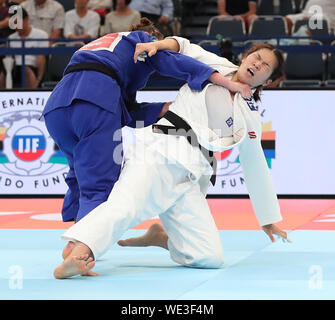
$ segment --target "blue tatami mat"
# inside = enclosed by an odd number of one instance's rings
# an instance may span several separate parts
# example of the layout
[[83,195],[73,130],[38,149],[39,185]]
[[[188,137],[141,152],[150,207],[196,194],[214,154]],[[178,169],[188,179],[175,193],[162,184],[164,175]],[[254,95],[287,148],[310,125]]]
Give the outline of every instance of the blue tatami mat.
[[[115,245],[97,262],[94,271],[101,275],[97,277],[76,277],[64,280],[53,279],[53,270],[61,261],[61,251],[66,243],[59,239],[64,230],[32,230],[0,229],[1,256],[0,273],[0,300],[15,299],[67,299],[98,299],[129,300],[134,299],[149,300],[170,299],[175,300],[202,299],[206,300],[229,299],[335,299],[335,233],[331,231],[293,231],[288,234],[294,243],[283,243],[280,239],[272,244],[263,231],[220,231],[225,252],[225,266],[221,269],[196,269],[179,266],[170,259],[168,251],[158,248],[126,248]],[[123,238],[141,235],[144,230],[129,230]]]

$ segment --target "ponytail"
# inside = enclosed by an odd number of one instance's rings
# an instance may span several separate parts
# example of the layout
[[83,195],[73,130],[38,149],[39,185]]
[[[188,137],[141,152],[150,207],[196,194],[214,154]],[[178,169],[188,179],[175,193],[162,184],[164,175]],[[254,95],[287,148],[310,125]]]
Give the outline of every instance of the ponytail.
[[144,18],[141,18],[140,23],[136,25],[134,24],[130,26],[128,31],[142,31],[146,32],[151,35],[156,37],[158,40],[162,40],[164,37],[162,33],[154,26],[154,23],[147,18],[146,17],[142,17]]

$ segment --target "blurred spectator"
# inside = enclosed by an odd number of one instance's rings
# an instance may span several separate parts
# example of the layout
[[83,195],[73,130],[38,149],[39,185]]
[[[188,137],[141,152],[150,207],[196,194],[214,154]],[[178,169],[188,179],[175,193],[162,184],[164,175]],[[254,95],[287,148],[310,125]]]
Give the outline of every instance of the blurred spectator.
[[22,3],[22,7],[27,10],[30,18],[30,22],[33,27],[43,30],[48,34],[49,38],[62,38],[62,30],[64,26],[64,15],[65,15],[63,6],[58,2],[54,0],[27,0]]
[[219,15],[228,16],[234,16],[238,15],[242,17],[244,20],[247,29],[250,24],[252,19],[255,17],[257,10],[257,2],[254,0],[255,1],[249,0],[218,0],[217,3],[218,9],[218,13]]
[[97,38],[98,36],[100,25],[100,19],[99,14],[91,10],[88,10],[87,3],[88,5],[88,0],[74,0],[75,4],[75,9],[68,11],[65,15],[65,19],[64,36],[67,38],[78,38],[82,39],[89,38]]
[[136,10],[130,9],[128,6],[131,0],[116,0],[116,10],[111,12],[106,16],[104,30],[105,34],[117,32],[128,31],[130,25],[135,24],[139,24],[141,17],[140,13]]
[[218,14],[221,15],[229,16],[238,15],[242,16],[244,18],[248,17],[248,16],[256,14],[257,6],[257,4],[255,0],[254,1],[246,0],[218,0],[217,2],[218,10]]
[[9,21],[10,17],[9,12],[9,7],[6,3],[6,0],[0,0],[0,38],[6,38],[10,35],[11,31],[11,30],[9,27]]
[[[280,45],[307,45],[311,44],[311,43],[310,39],[294,39],[286,38],[280,40]],[[307,25],[302,25],[298,30],[292,33],[292,36],[295,37],[311,37],[312,35],[311,31],[308,27]]]
[[142,17],[146,17],[151,20],[164,36],[172,35],[172,30],[169,24],[174,18],[173,12],[174,8],[172,0],[132,0],[129,6],[131,9],[139,11]]
[[105,22],[105,18],[108,12],[109,13],[111,11],[113,4],[113,0],[89,0],[88,5],[88,9],[93,10],[99,14],[100,18],[100,23],[102,26]]
[[285,18],[287,22],[289,35],[293,32],[292,28],[294,23],[298,20],[313,18],[312,22],[318,18],[320,19],[327,18],[330,24],[330,27],[334,33],[335,27],[335,0],[308,0],[304,8],[301,13],[289,15],[288,14]]
[[[48,47],[48,35],[45,31],[35,28],[30,25],[29,18],[28,14],[26,10],[22,9],[22,29],[19,23],[16,32],[9,36],[9,40],[20,39],[46,39],[46,41],[25,41],[25,47],[29,48]],[[26,88],[37,88],[43,77],[45,69],[46,59],[44,55],[25,55],[25,76]],[[21,54],[14,57],[15,61],[15,66],[13,70],[13,77],[14,87],[21,87],[22,58]],[[22,41],[9,41],[9,47],[14,48],[22,48]],[[4,73],[1,73],[0,78],[0,82],[2,87],[4,87],[4,81],[5,77]]]
[[[9,27],[9,21],[10,17],[9,12],[9,8],[7,4],[6,5],[6,0],[0,0],[0,39],[4,39],[7,38],[12,31]],[[3,63],[2,61],[4,57],[0,55],[0,72],[4,73],[4,68]],[[6,41],[4,40],[5,41],[0,41],[0,45],[5,45]]]

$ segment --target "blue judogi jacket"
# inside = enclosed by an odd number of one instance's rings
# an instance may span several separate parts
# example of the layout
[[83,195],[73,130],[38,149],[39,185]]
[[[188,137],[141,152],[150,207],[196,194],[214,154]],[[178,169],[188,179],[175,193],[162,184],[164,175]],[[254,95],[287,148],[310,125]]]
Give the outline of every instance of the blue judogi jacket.
[[145,61],[134,63],[133,57],[136,44],[142,42],[153,42],[155,38],[142,31],[134,31],[106,35],[80,48],[72,57],[68,66],[85,62],[101,64],[115,71],[120,81],[120,85],[108,75],[95,71],[82,71],[66,74],[54,89],[46,104],[43,115],[57,108],[69,106],[74,99],[85,100],[113,113],[118,112],[121,104],[123,126],[135,126],[137,120],[144,120],[144,126],[150,125],[156,121],[164,103],[140,103],[140,111],[128,111],[124,101],[136,101],[136,91],[143,88],[151,74],[156,71],[164,75],[186,80],[191,89],[200,91],[206,84],[209,77],[216,70],[202,63],[181,54],[165,50],[159,51],[152,57],[146,57]]

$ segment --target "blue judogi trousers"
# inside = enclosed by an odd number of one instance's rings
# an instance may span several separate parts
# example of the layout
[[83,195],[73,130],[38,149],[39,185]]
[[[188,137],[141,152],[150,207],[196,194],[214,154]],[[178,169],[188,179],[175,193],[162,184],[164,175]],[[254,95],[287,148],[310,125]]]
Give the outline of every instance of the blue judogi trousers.
[[96,207],[107,199],[115,183],[119,177],[123,155],[122,150],[121,120],[122,112],[111,112],[103,109],[98,106],[86,101],[75,99],[70,106],[62,108],[58,108],[49,112],[45,116],[45,121],[48,131],[64,154],[67,158],[70,169],[65,180],[69,188],[65,196],[62,213],[63,221],[78,221]]

